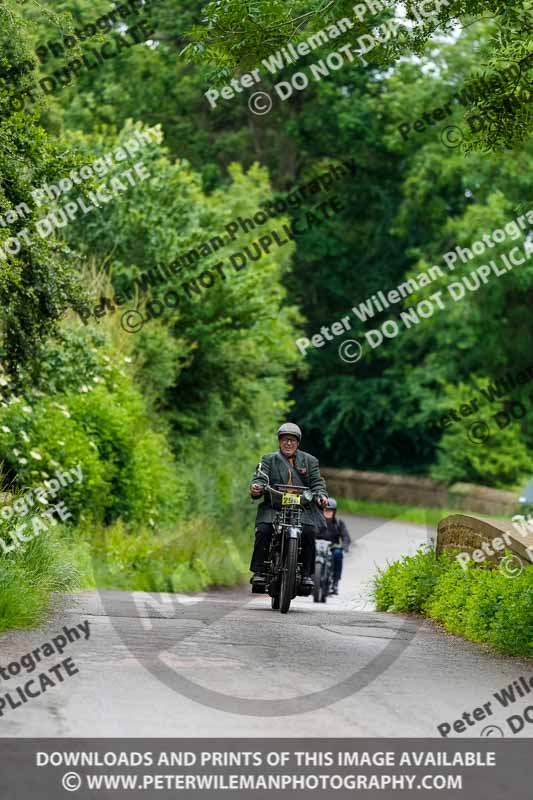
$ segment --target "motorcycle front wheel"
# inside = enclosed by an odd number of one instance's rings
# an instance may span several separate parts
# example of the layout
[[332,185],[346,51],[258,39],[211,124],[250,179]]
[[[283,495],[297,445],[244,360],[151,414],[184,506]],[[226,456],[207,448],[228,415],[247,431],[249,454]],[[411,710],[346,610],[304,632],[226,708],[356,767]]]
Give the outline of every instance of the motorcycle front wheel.
[[323,577],[322,591],[321,602],[326,604],[328,595],[331,594],[331,582],[332,580],[329,565],[325,568],[325,573]]
[[322,602],[323,589],[322,587],[323,581],[323,573],[322,575],[323,565],[318,562],[315,565],[314,581],[313,594],[313,599],[315,603]]
[[287,543],[287,547],[284,566],[282,575],[280,597],[280,613],[287,613],[289,609],[291,600],[295,593],[295,587],[298,557],[298,543],[297,539],[289,539]]

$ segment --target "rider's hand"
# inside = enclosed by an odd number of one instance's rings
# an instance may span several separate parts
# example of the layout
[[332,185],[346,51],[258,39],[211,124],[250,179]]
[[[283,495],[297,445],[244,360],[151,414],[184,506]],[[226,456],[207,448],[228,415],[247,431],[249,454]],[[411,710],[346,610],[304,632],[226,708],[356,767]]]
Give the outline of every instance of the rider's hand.
[[252,484],[250,490],[252,497],[259,497],[263,492],[263,487],[259,484]]
[[319,495],[316,500],[318,505],[322,508],[326,507],[328,502],[328,498],[326,496],[320,495]]

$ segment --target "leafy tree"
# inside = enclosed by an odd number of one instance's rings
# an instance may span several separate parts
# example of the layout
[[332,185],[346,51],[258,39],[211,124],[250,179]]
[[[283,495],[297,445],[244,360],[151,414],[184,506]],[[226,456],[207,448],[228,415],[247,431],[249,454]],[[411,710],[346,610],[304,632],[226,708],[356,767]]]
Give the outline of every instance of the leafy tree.
[[[37,370],[39,346],[52,331],[66,308],[73,305],[81,308],[81,291],[79,281],[61,246],[39,237],[34,226],[41,215],[37,202],[32,196],[32,190],[43,183],[61,178],[73,165],[72,155],[49,137],[37,123],[37,115],[29,115],[20,109],[15,87],[5,83],[0,89],[0,212],[3,221],[0,230],[0,303],[2,308],[0,356],[11,374],[16,377],[19,364],[30,363]],[[22,70],[22,83],[32,83],[22,66],[31,58],[27,28],[7,6],[0,6],[0,63],[3,69]]]
[[[146,205],[150,225],[121,204],[111,216],[73,227],[68,242],[103,262],[117,243],[110,266],[117,291],[171,259],[201,239],[189,208],[200,202],[203,234],[214,237],[220,218],[213,205],[224,204],[236,188],[232,163],[238,161],[247,176],[256,160],[267,169],[275,190],[286,191],[333,166],[352,161],[357,170],[330,188],[344,206],[334,219],[299,236],[281,273],[288,303],[303,310],[308,337],[348,314],[353,328],[343,338],[359,338],[389,316],[382,312],[365,328],[349,310],[380,290],[385,291],[434,264],[457,243],[463,246],[522,212],[529,185],[531,150],[524,142],[530,121],[528,105],[516,103],[529,79],[530,24],[527,3],[451,2],[440,9],[438,23],[406,30],[365,56],[370,63],[365,69],[357,60],[280,103],[264,118],[249,113],[246,93],[210,109],[203,93],[258,64],[275,49],[301,40],[344,15],[354,19],[353,2],[313,3],[284,2],[187,4],[171,0],[145,9],[155,31],[149,43],[135,46],[48,98],[42,124],[76,149],[86,141],[92,153],[100,153],[130,119],[162,126],[168,162],[178,158],[182,176],[160,178],[159,197]],[[489,287],[490,304],[476,307],[480,294],[463,301],[469,315],[437,315],[351,366],[337,355],[341,338],[306,353],[307,372],[289,336],[278,355],[293,374],[295,415],[306,429],[306,445],[332,464],[425,472],[451,446],[426,424],[438,411],[443,386],[498,377],[516,355],[519,366],[527,362],[528,325],[522,302],[530,280],[525,269],[518,283]],[[192,363],[207,388],[212,362],[200,363],[189,349],[185,327],[206,342],[216,329],[212,318],[206,328],[189,328],[187,308],[162,316],[172,325],[171,341],[154,320],[143,358],[147,371],[156,351],[162,369],[149,372],[165,396],[152,392],[153,403],[173,413],[177,431],[195,430],[196,407],[208,408],[189,367]],[[52,14],[60,11],[63,28],[85,24],[107,9],[77,0],[70,24],[66,8],[46,3],[49,13],[38,20],[32,2],[23,7],[35,41],[50,36]],[[366,16],[337,43],[353,42],[396,12],[395,3],[378,14]],[[175,235],[161,222],[152,230],[153,208],[161,201],[186,222]],[[449,149],[444,145],[447,127],[461,128],[465,148]],[[321,49],[282,71],[283,80],[325,55]],[[185,412],[177,410],[176,388],[181,380],[193,399]],[[520,80],[495,80],[514,64],[522,65]],[[260,88],[271,93],[277,77],[263,74]],[[393,310],[397,312],[426,297],[429,287]],[[504,328],[487,327],[487,312],[500,319]],[[435,109],[449,107],[443,119],[427,121]],[[213,419],[223,420],[218,400],[213,402]],[[415,121],[426,118],[423,131],[413,129]],[[182,182],[190,162],[192,184]],[[289,212],[295,221],[303,212],[295,207]],[[215,309],[225,320],[226,304]],[[194,276],[186,270],[177,283]]]
[[[267,430],[280,412],[280,400],[287,388],[286,375],[298,359],[292,345],[299,316],[293,306],[284,305],[283,281],[295,246],[289,242],[266,255],[255,243],[271,226],[265,224],[231,238],[227,227],[239,218],[251,218],[272,195],[266,171],[256,165],[246,175],[237,164],[230,169],[231,184],[206,196],[199,177],[186,161],[172,162],[162,141],[147,146],[135,157],[142,160],[151,178],[129,190],[127,202],[112,202],[92,217],[90,223],[82,219],[65,230],[72,247],[76,246],[83,261],[90,257],[106,265],[118,297],[123,298],[121,314],[129,308],[138,309],[146,319],[146,332],[138,335],[138,352],[146,366],[146,374],[160,386],[157,407],[165,412],[180,435],[239,431],[244,423],[257,431]],[[133,129],[129,124],[116,138],[104,133],[76,137],[78,151],[94,155],[111,151],[130,137]],[[158,342],[167,356],[163,361],[165,378],[153,371],[147,356],[154,351],[154,342]],[[168,335],[163,336],[158,328],[152,333],[154,318],[168,325]],[[235,257],[249,246],[249,255]],[[281,231],[283,217],[274,226]],[[166,304],[167,292],[175,292]],[[125,165],[119,161],[117,175]]]
[[[232,3],[216,0],[207,5],[205,22],[191,31],[190,52],[193,58],[217,66],[221,80],[237,69],[248,70],[260,64],[261,60],[290,42],[294,42],[344,16],[353,17],[353,3],[349,0],[316,1],[304,4],[299,0],[267,0],[261,3],[242,0]],[[399,28],[391,39],[383,32],[377,37],[385,43],[373,49],[368,58],[381,67],[391,66],[402,57],[422,54],[438,32],[452,33],[460,25],[472,25],[484,20],[492,20],[491,35],[484,68],[476,76],[490,79],[505,64],[519,65],[528,86],[527,74],[531,68],[532,14],[533,0],[518,0],[504,4],[499,0],[449,0],[443,3],[436,3],[432,16],[425,5],[422,17],[416,2],[406,2],[404,19],[408,24]],[[487,96],[473,105],[490,118],[490,124],[480,138],[482,144],[498,150],[502,144],[525,140],[531,127],[531,113],[525,103],[515,103],[519,80],[505,84],[491,82]],[[387,11],[357,15],[357,23],[352,33],[352,42],[364,35],[372,35],[378,23],[388,16],[402,15],[403,3],[387,4]]]

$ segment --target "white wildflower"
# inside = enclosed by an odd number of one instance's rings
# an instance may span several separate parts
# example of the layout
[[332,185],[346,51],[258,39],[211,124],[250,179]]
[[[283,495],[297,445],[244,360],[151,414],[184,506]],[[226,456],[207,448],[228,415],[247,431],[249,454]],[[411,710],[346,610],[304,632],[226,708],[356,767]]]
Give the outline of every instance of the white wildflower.
[[84,393],[88,392],[89,390],[89,388],[84,384],[79,388],[79,392]]
[[6,425],[5,425],[3,426],[2,427],[2,431],[5,433],[11,433],[11,429]]
[[24,465],[28,463],[28,460],[26,458],[22,457],[19,459],[19,463]]
[[42,456],[41,455],[38,451],[34,450],[32,450],[31,449],[30,454],[35,460],[42,460]]

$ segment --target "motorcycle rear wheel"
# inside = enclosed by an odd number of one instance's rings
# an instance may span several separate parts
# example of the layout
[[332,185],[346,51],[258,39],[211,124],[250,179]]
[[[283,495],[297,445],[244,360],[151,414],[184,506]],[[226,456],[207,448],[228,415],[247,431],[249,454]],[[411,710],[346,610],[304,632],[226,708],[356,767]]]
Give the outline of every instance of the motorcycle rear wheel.
[[291,601],[295,593],[295,586],[298,558],[298,543],[297,539],[289,539],[287,545],[287,549],[283,571],[282,575],[280,597],[280,613],[287,613],[289,609]]

